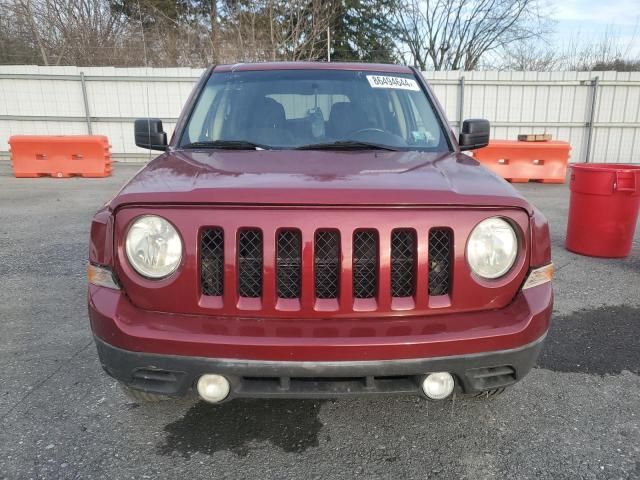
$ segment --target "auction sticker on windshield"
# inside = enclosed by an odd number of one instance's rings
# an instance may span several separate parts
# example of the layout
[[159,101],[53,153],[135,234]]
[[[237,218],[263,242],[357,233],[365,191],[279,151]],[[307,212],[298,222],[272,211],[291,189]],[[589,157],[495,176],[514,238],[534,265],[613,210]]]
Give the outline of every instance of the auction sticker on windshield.
[[419,91],[420,88],[415,80],[409,78],[389,76],[367,75],[367,80],[372,88],[386,88],[408,90]]

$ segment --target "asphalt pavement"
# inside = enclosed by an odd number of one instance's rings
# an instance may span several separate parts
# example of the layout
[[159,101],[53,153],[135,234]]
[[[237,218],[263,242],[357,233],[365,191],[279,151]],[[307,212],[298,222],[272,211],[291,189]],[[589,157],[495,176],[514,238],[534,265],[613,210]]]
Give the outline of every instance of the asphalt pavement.
[[563,249],[569,193],[566,185],[525,184],[516,186],[549,217],[552,232],[556,301],[552,328],[537,366],[524,380],[497,398],[431,403],[411,397],[325,401],[235,401],[216,406],[190,399],[142,405],[129,400],[100,368],[89,327],[86,309],[86,265],[90,217],[141,166],[116,164],[114,177],[103,179],[13,179],[8,162],[0,162],[0,479],[57,478],[157,478],[302,479],[403,478],[615,479],[640,478],[640,230],[636,234],[632,255],[620,260],[595,259],[572,254]]

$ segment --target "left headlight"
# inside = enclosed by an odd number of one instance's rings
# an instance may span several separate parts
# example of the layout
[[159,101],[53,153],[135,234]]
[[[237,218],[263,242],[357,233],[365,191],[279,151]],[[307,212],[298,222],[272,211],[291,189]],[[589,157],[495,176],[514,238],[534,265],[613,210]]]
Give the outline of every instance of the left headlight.
[[180,264],[182,257],[182,241],[177,231],[168,221],[161,217],[153,215],[144,215],[136,219],[129,228],[126,236],[125,245],[126,255],[132,267],[142,276],[154,279],[164,278],[174,272]]
[[473,230],[467,242],[467,260],[474,273],[486,279],[496,279],[506,274],[511,268],[515,262],[518,249],[518,242],[516,233],[511,225],[504,219],[497,217],[493,217],[480,222]]

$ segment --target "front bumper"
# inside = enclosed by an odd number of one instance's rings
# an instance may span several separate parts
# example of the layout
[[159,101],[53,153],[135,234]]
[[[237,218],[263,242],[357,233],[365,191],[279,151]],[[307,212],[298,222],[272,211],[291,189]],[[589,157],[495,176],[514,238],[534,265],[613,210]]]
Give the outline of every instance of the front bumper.
[[458,391],[472,393],[510,385],[525,376],[534,364],[549,326],[553,300],[552,286],[549,282],[520,292],[511,304],[502,309],[423,317],[390,317],[375,319],[270,319],[176,315],[137,309],[122,292],[94,286],[89,287],[89,312],[101,362],[108,373],[125,384],[148,392],[172,395],[184,395],[193,389],[198,377],[206,372],[226,375],[231,383],[231,397],[329,397],[378,393],[417,393],[425,373],[446,370],[455,376]]
[[292,362],[237,360],[150,354],[128,351],[114,347],[96,337],[96,342],[100,359],[104,369],[113,377],[130,387],[152,393],[176,396],[182,396],[191,392],[201,374],[212,373],[224,375],[230,382],[230,394],[226,400],[237,398],[330,398],[342,396],[360,396],[376,394],[421,394],[420,384],[426,373],[444,371],[451,373],[455,377],[457,391],[463,393],[475,393],[508,386],[518,381],[528,373],[535,363],[543,343],[544,335],[531,344],[515,349],[494,352],[437,358],[351,362]]

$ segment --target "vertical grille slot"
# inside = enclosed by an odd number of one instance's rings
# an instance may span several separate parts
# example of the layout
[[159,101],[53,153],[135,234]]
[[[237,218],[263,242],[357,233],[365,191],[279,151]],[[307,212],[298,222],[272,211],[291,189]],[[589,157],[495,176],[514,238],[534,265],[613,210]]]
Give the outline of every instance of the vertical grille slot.
[[240,231],[238,239],[238,283],[239,295],[243,297],[258,298],[262,296],[263,261],[263,241],[262,232],[257,229],[247,229]]
[[391,245],[391,288],[393,297],[412,297],[415,293],[416,243],[416,232],[413,230],[395,230],[392,232]]
[[374,230],[362,230],[354,233],[353,242],[353,297],[362,299],[375,297],[377,292],[378,278],[378,233]]
[[428,285],[430,296],[446,295],[450,292],[451,280],[452,234],[450,229],[438,228],[436,229],[431,229],[429,233],[429,262]]
[[223,229],[215,227],[203,230],[200,241],[201,281],[201,289],[203,295],[212,296],[222,296],[224,285],[224,234]]
[[277,293],[279,298],[290,299],[300,297],[301,283],[301,236],[299,231],[295,230],[283,230],[278,233],[277,242]]
[[340,263],[340,250],[339,245],[340,239],[338,231],[325,230],[315,232],[314,268],[315,274],[315,297],[321,299],[333,299],[338,297],[339,285]]

